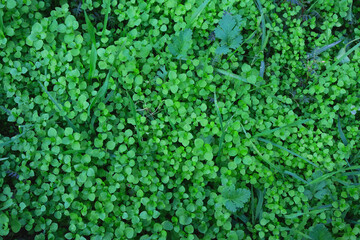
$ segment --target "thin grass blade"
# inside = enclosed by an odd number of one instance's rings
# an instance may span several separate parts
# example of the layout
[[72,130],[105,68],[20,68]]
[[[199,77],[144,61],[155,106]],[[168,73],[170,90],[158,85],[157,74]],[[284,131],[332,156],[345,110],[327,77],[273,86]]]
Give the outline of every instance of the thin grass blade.
[[266,29],[265,24],[266,26],[265,18],[262,6],[260,0],[256,0],[256,2],[255,2],[257,6],[257,8],[258,8],[261,15],[261,21],[262,39],[261,49],[264,50],[265,48],[266,43],[264,42],[266,42],[266,38],[267,34],[266,33]]
[[190,18],[190,19],[187,24],[185,28],[191,28],[191,27],[196,20],[205,8],[210,1],[211,0],[204,0],[204,1],[194,12]]
[[322,208],[324,209],[313,210],[306,213],[301,212],[299,213],[295,213],[283,216],[286,218],[291,219],[297,218],[304,215],[317,214],[318,214],[327,210],[329,209],[327,208]]
[[0,36],[1,38],[5,38],[4,31],[3,16],[3,11],[4,10],[0,9]]
[[38,80],[37,81],[53,103],[60,112],[64,112],[63,113],[65,119],[69,125],[74,131],[79,132],[75,125],[72,122],[66,115],[66,111],[65,113],[62,108],[58,103],[55,98],[52,97],[50,93],[51,92],[48,92],[44,85]]
[[340,120],[340,116],[338,116],[338,119],[337,124],[340,137],[345,146],[349,145],[348,144],[348,142],[344,133],[341,126]]
[[89,76],[89,80],[93,79],[94,74],[96,69],[97,56],[97,52],[96,48],[94,44],[93,43],[91,47],[90,60],[90,65]]
[[348,170],[352,170],[359,169],[360,167],[360,166],[353,166],[351,167],[350,167],[343,169],[338,170],[338,171],[327,173],[315,179],[310,182],[308,182],[307,186],[311,185],[316,184],[325,180],[333,176],[338,173],[344,172]]
[[252,223],[254,226],[255,222],[255,200],[253,186],[251,186],[251,213]]
[[14,142],[18,139],[25,135],[29,129],[26,129],[24,132],[13,137],[8,141],[3,143],[0,143],[0,147],[4,147],[8,145],[9,145]]
[[[99,90],[97,94],[89,106],[88,111],[88,116],[90,116],[91,109],[92,109],[94,105],[98,102],[102,102],[103,101],[109,86],[109,80],[113,73],[113,69],[111,68],[108,73],[103,85]],[[90,126],[91,131],[94,132],[95,132],[95,128],[94,128],[96,117],[95,113],[91,119]],[[106,98],[105,100],[105,104],[107,102]]]
[[3,161],[9,159],[9,157],[4,157],[6,158],[0,158],[0,161]]
[[253,142],[250,139],[250,142],[255,151],[260,157],[263,161],[267,163],[270,167],[276,170],[276,172],[284,173],[279,169],[279,168],[269,161],[262,156],[262,155]]
[[138,130],[139,123],[137,119],[136,110],[136,108],[135,103],[134,103],[132,98],[126,90],[126,92],[128,97],[130,101],[130,106],[131,112],[134,118],[135,122],[135,127],[137,134],[137,138],[139,143],[139,145],[142,141],[139,129]]
[[253,137],[255,138],[263,136],[269,135],[278,130],[285,128],[296,126],[303,124],[304,124],[310,121],[312,119],[306,119],[304,120],[300,120],[290,124],[272,129],[266,130],[254,135]]
[[295,229],[295,228],[282,227],[279,229],[284,230],[286,230],[292,232],[292,231],[298,234],[307,239],[313,240],[311,239],[314,239],[310,237],[310,236],[303,233]]
[[95,30],[95,29],[91,22],[89,17],[88,16],[86,11],[84,11],[85,19],[87,26],[88,30],[91,40],[92,44],[96,45]]
[[255,86],[256,86],[256,85],[249,82],[244,78],[240,76],[230,72],[228,72],[224,70],[216,68],[215,70],[219,73],[234,79],[239,80],[245,83],[251,84]]
[[347,176],[353,176],[356,175],[354,176],[359,175],[360,177],[360,171],[355,171],[353,172],[349,172],[343,173],[340,175]]
[[272,145],[289,153],[305,161],[313,166],[317,168],[319,168],[319,166],[307,159],[292,151],[284,147],[270,141],[259,137],[258,139],[257,137],[258,140],[263,142],[272,144]]
[[258,200],[257,207],[256,205],[255,219],[259,219],[259,221],[262,217],[263,207],[264,200],[264,196],[266,192],[266,189],[262,190],[264,191],[258,190],[257,189]]
[[104,104],[106,104],[114,94],[114,90],[112,90],[108,95],[104,101]]
[[46,94],[47,94],[50,99],[58,109],[59,111],[63,111],[62,107],[58,104],[58,102],[54,99],[50,93],[51,92],[48,92],[44,85],[38,80],[37,80],[39,84]]
[[331,48],[335,46],[344,40],[342,39],[339,40],[323,47],[318,49],[313,50],[312,52],[307,55],[307,58],[313,58],[317,56]]
[[97,102],[102,101],[102,100],[106,94],[106,93],[108,90],[109,84],[109,80],[113,73],[113,69],[111,68],[108,73],[104,82],[102,86],[99,90],[97,94],[93,100],[92,99],[91,103],[88,108],[88,116],[90,116],[90,112],[93,107]]
[[260,72],[260,77],[263,78],[264,78],[265,68],[265,62],[263,61],[261,61]]
[[[305,88],[307,88],[311,87],[314,84],[320,79],[324,77],[331,71],[348,56],[358,48],[360,47],[360,43],[357,44],[349,50],[343,55],[339,58],[327,69],[322,73],[316,81],[314,81]],[[351,42],[359,40],[360,38],[358,38],[352,41]]]
[[66,155],[67,154],[82,153],[86,151],[86,149],[82,149],[78,150],[67,150],[63,152],[61,152],[61,154]]
[[2,31],[3,33],[4,29],[3,16],[4,14],[2,9],[0,9],[0,31]]
[[286,174],[291,176],[297,180],[306,184],[308,183],[308,182],[296,174],[289,171],[284,171],[284,174]]
[[222,151],[223,143],[225,135],[225,130],[223,126],[223,121],[218,105],[216,93],[216,91],[215,89],[214,96],[214,100],[215,108],[217,115],[219,119],[220,127],[222,133],[219,142],[219,149],[217,155],[217,157],[219,157]]
[[252,39],[253,39],[255,35],[258,30],[256,30],[250,35],[249,36],[242,44],[241,42],[241,45],[239,47],[228,56],[227,61],[237,52],[238,52],[238,51],[242,46],[242,45],[246,43]]
[[251,140],[248,133],[246,131],[243,125],[241,123],[241,126],[245,135],[245,136],[249,138],[249,140],[256,153],[258,154],[260,158],[272,168],[276,170],[276,172],[278,172],[282,173],[282,171],[276,166],[272,163],[270,162],[262,156],[262,155],[255,145]]
[[11,115],[11,111],[6,108],[2,106],[0,106],[0,109],[8,115]]
[[110,0],[105,0],[106,7],[106,11],[104,20],[104,24],[102,34],[102,39],[105,35],[105,33],[108,21],[110,10],[111,12],[111,4]]

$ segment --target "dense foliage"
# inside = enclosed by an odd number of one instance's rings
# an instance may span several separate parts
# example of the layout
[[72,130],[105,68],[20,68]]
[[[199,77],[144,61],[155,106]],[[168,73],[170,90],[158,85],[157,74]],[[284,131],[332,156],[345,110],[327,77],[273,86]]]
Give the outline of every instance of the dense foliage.
[[142,239],[231,239],[274,239],[355,240],[360,238],[360,182],[360,137],[359,133],[360,99],[359,90],[360,42],[360,2],[351,0],[207,0],[203,1],[187,0],[74,0],[70,1],[0,0],[0,187],[0,239]]

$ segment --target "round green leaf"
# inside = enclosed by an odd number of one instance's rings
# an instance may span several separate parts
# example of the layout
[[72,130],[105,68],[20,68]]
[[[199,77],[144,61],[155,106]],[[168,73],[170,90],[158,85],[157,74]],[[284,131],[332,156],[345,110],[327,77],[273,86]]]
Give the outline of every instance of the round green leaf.
[[39,23],[35,23],[32,28],[32,31],[36,33],[39,33],[43,31],[43,28],[41,24]]
[[57,132],[56,129],[52,128],[51,127],[48,131],[48,136],[51,137],[56,137],[57,136]]
[[10,225],[13,232],[15,233],[19,232],[21,228],[21,224],[16,218],[12,218],[10,221]]
[[130,227],[127,227],[125,230],[125,234],[127,238],[133,238],[134,234],[134,229]]
[[8,9],[11,9],[15,8],[17,4],[15,0],[7,0],[7,5],[6,5]]
[[173,224],[169,221],[165,221],[161,224],[163,224],[163,228],[168,231],[172,230],[173,228]]

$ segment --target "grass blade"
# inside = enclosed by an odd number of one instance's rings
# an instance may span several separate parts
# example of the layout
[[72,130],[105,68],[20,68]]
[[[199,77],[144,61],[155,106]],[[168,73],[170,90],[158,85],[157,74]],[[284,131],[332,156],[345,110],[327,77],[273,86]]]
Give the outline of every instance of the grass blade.
[[137,119],[136,111],[136,107],[134,102],[132,98],[126,90],[126,92],[130,102],[130,106],[131,112],[134,118],[135,122],[135,127],[137,134],[137,138],[139,143],[139,145],[142,141],[139,129],[138,130],[139,123]]
[[102,34],[102,38],[104,37],[108,21],[110,10],[111,12],[111,4],[110,0],[106,0],[105,2],[106,6],[106,11],[105,16],[103,29]]
[[261,35],[262,39],[261,50],[264,50],[266,45],[266,37],[267,39],[266,29],[265,24],[266,26],[265,18],[262,6],[260,0],[256,0],[256,2],[255,2],[257,6],[257,8],[258,8],[261,15],[261,23],[262,37]]
[[268,135],[280,129],[286,128],[288,127],[297,126],[308,122],[312,119],[307,119],[303,120],[300,120],[290,124],[280,127],[279,127],[272,129],[266,130],[254,135],[253,137],[255,138],[263,136]]
[[[109,80],[112,75],[113,71],[113,69],[111,68],[108,73],[104,82],[102,86],[95,97],[92,101],[88,108],[88,112],[87,110],[88,116],[90,116],[90,112],[93,107],[96,103],[100,101],[100,102],[103,101],[109,86]],[[95,132],[94,126],[96,118],[96,115],[92,115],[94,116],[91,119],[90,125],[90,129],[94,132]]]
[[267,164],[278,172],[282,173],[282,171],[272,163],[270,162],[262,156],[262,155],[253,142],[249,139],[252,146],[255,150],[256,152],[264,162],[268,163]]
[[338,115],[338,119],[337,123],[338,129],[340,136],[341,139],[345,146],[349,145],[348,144],[348,142],[344,133],[343,132],[340,121],[340,117]]
[[290,150],[282,146],[265,139],[261,138],[258,138],[258,140],[263,142],[272,144],[272,145],[289,153],[303,160],[317,168],[318,168],[320,167],[309,160]]
[[66,155],[67,154],[82,153],[86,151],[86,149],[82,149],[78,150],[67,150],[63,152],[61,152],[61,154]]
[[312,240],[313,238],[295,229],[295,228],[282,227],[279,229],[284,230],[286,230],[291,232],[295,232],[295,233],[300,235],[305,238],[308,239]]
[[[85,19],[87,26],[88,30],[91,40],[92,44],[96,45],[95,30],[95,29],[90,20],[88,16],[86,11],[84,10]],[[83,0],[83,4],[84,4],[84,0]]]
[[[310,84],[305,88],[308,88],[314,84],[319,79],[323,78],[331,71],[348,56],[358,48],[360,47],[360,43],[357,44],[349,50],[343,55],[339,58],[327,69],[322,73],[316,81],[315,80]],[[360,40],[360,38],[358,38],[352,41],[351,42],[355,41]]]
[[[89,80],[91,80],[95,71],[96,67],[97,55],[96,46],[95,29],[90,20],[88,15],[86,11],[84,9],[85,20],[87,25],[89,36],[90,34],[91,44],[92,42],[91,46],[90,63]],[[84,0],[83,0],[83,4],[84,4]]]
[[[260,156],[261,159],[271,167],[277,171],[275,172],[279,172],[282,173],[282,171],[272,163],[268,161],[268,160],[264,158],[260,152],[254,144],[250,138],[249,139],[249,140],[256,153]],[[245,129],[243,125],[241,123],[241,126],[246,137],[247,135],[248,137],[248,134]]]
[[260,220],[262,218],[262,214],[263,210],[262,211],[264,200],[264,196],[266,192],[266,189],[262,190],[264,191],[257,190],[258,198],[258,202],[256,208],[255,219],[259,219]]
[[255,86],[256,86],[256,85],[249,82],[244,78],[240,76],[230,72],[228,72],[224,70],[216,68],[215,70],[219,73],[234,79],[239,80],[245,83],[251,84]]
[[108,73],[104,82],[102,86],[97,93],[97,94],[93,100],[92,101],[88,108],[88,116],[90,116],[90,112],[93,107],[97,102],[102,100],[106,94],[106,93],[108,90],[109,84],[109,80],[112,75],[113,71],[113,69],[111,68]]
[[0,37],[2,38],[6,38],[4,34],[4,30],[3,17],[4,13],[3,15],[3,11],[4,10],[0,9]]
[[255,200],[253,186],[251,186],[251,212],[252,224],[255,225],[255,216],[254,212],[255,206]]
[[4,30],[3,17],[4,13],[3,15],[3,11],[4,10],[0,9],[0,31],[3,32]]
[[23,133],[22,133],[13,137],[8,141],[3,143],[0,143],[0,146],[1,148],[6,146],[14,142],[19,138],[23,136],[26,132],[25,132]]
[[108,95],[104,101],[104,104],[106,104],[114,94],[114,90],[112,90]]
[[8,115],[11,115],[11,111],[6,108],[2,106],[0,106],[0,109]]
[[[69,125],[74,131],[79,132],[78,130],[72,122],[66,115],[66,111],[65,113],[62,108],[58,103],[55,98],[53,98],[49,92],[47,90],[43,84],[38,80],[37,81],[53,103],[58,109],[61,112],[63,112],[64,117],[66,121],[67,121]],[[46,76],[46,73],[45,74]]]
[[261,61],[260,72],[260,77],[263,78],[264,78],[265,68],[265,62],[263,61]]
[[38,80],[37,80],[41,87],[46,93],[50,99],[58,109],[59,111],[63,111],[62,107],[58,104],[58,103],[51,95],[47,90],[43,84]]
[[297,218],[304,215],[317,214],[325,211],[329,209],[327,208],[322,208],[324,209],[319,209],[310,211],[306,213],[302,212],[290,214],[284,216],[285,218],[292,219]]
[[190,18],[190,19],[187,24],[185,28],[191,28],[191,27],[195,21],[199,16],[205,8],[210,1],[211,0],[204,0],[204,1],[194,12]]
[[10,157],[6,157],[4,158],[0,158],[0,161],[3,161],[9,158]]
[[312,58],[310,57],[314,58],[322,53],[335,46],[344,40],[341,40],[343,39],[339,40],[330,44],[319,49],[316,49],[312,51],[312,52],[307,55],[307,58]]
[[333,176],[338,173],[343,172],[347,171],[345,170],[350,170],[359,169],[360,167],[360,166],[354,166],[350,167],[343,169],[338,170],[338,171],[327,173],[315,179],[310,182],[308,182],[307,186],[314,184],[316,184],[325,180]]
[[241,44],[235,51],[234,51],[228,56],[227,61],[242,47],[242,45],[246,43],[252,39],[253,39],[255,35],[258,30],[256,30],[242,43]]
[[222,151],[223,143],[225,135],[225,130],[223,126],[223,121],[218,105],[216,93],[216,88],[214,94],[214,99],[215,109],[219,119],[221,132],[222,132],[219,142],[219,149],[217,155],[217,157],[219,157]]
[[341,175],[347,176],[360,175],[360,171],[353,171],[355,172],[350,172],[342,173]]
[[[18,139],[25,135],[31,128],[27,129],[28,128],[24,127],[25,128],[24,132],[21,133],[13,137],[8,141],[3,143],[0,143],[0,147],[4,147],[14,142]],[[6,157],[5,159],[1,159],[0,161],[7,159]]]
[[94,73],[96,69],[97,56],[97,52],[96,48],[94,44],[93,43],[91,47],[90,60],[90,65],[89,76],[89,80],[93,79]]
[[296,174],[289,171],[284,171],[284,175],[285,174],[289,175],[298,180],[306,184],[308,183],[308,182]]

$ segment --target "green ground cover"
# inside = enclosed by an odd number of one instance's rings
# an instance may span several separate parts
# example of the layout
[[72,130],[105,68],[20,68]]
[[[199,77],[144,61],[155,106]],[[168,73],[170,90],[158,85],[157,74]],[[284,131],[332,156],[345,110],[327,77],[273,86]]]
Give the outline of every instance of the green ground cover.
[[360,238],[360,150],[360,95],[359,91],[360,41],[360,2],[351,0],[148,0],[74,0],[70,1],[0,0],[0,188],[0,239],[63,239],[90,240],[135,239],[145,240],[202,239],[232,240],[271,239],[355,240]]

